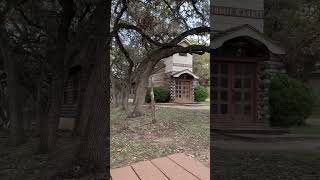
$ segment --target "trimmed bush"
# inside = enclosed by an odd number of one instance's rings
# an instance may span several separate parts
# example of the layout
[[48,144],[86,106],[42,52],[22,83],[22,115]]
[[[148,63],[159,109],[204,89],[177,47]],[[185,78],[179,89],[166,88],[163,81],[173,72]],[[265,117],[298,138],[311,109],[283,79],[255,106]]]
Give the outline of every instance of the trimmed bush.
[[306,84],[300,81],[291,78],[286,75],[277,75],[271,80],[270,93],[270,110],[271,116],[270,121],[272,126],[288,127],[293,126],[300,126],[305,124],[305,120],[311,115],[314,102],[314,95],[312,89]]
[[[170,98],[170,90],[168,88],[160,86],[158,86],[153,88],[154,94],[155,102],[169,102]],[[149,103],[151,102],[150,89],[148,89],[147,92],[145,99],[146,102]]]
[[199,85],[197,85],[194,89],[194,95],[195,101],[199,102],[204,101],[208,98],[209,94],[208,93],[208,89],[206,87]]

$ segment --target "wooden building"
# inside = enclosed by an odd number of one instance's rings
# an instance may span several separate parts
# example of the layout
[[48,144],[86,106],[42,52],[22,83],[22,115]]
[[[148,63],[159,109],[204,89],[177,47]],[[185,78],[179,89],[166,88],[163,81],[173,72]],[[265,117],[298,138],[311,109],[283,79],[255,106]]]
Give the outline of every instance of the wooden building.
[[264,4],[263,0],[244,0],[240,1],[234,0],[213,0],[211,3],[211,55],[211,86],[210,90],[211,102],[211,121],[214,129],[219,130],[230,130],[234,131],[253,130],[264,130],[269,129],[269,90],[270,80],[275,73],[284,73],[283,66],[280,57],[285,54],[284,50],[276,43],[269,39],[263,32],[263,28],[264,22],[263,18],[264,10]]
[[[190,103],[194,102],[194,93],[193,89],[199,78],[193,73],[193,56],[188,53],[179,53],[162,60],[160,61],[164,66],[157,72],[150,76],[150,81],[152,77],[152,79],[154,86],[160,86],[167,87],[170,91],[170,99],[172,102],[183,103]],[[191,45],[189,41],[185,39],[179,45],[183,46],[187,46]]]

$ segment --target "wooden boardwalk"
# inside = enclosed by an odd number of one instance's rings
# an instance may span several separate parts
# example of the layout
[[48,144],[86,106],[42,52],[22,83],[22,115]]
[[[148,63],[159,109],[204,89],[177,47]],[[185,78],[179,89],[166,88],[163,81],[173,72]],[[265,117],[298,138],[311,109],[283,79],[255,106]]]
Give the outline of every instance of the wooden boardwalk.
[[114,169],[111,170],[111,176],[112,180],[210,180],[210,169],[198,161],[194,159],[189,157],[182,153],[177,154],[173,154],[166,157],[159,158],[149,161],[139,162],[130,166]]

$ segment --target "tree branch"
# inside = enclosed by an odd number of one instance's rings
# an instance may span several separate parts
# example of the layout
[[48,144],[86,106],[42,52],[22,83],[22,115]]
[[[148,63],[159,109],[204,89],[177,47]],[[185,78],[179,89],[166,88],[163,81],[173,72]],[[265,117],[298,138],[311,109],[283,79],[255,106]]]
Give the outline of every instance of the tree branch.
[[206,20],[205,19],[204,15],[200,12],[196,6],[197,0],[191,0],[192,5],[196,13],[199,15],[202,20]]
[[163,49],[157,50],[151,53],[151,57],[152,61],[158,61],[162,59],[166,58],[178,53],[193,53],[202,55],[203,54],[206,52],[210,52],[210,46],[200,45],[192,45],[185,47],[179,46],[171,47],[173,48]]
[[128,52],[124,47],[120,38],[119,35],[116,35],[115,39],[116,39],[117,44],[122,52],[125,56],[130,65],[130,66],[132,69],[134,65],[133,61],[130,56]]
[[[135,30],[137,32],[145,39],[150,43],[161,47],[165,45],[161,43],[152,39],[151,37],[144,33],[144,31],[136,26],[130,24],[120,23],[118,25],[118,29],[124,29]],[[115,32],[112,33],[117,33],[117,31],[116,29]]]
[[[127,9],[128,8],[127,1],[128,0],[121,0],[122,1],[122,7],[119,13],[117,13],[117,16],[114,22],[114,28],[117,28],[117,24],[118,25],[121,18],[124,13]],[[119,0],[116,7],[117,8],[120,1]],[[115,11],[116,13],[116,8]]]
[[210,27],[205,27],[205,26],[203,27],[197,27],[186,31],[182,33],[178,36],[169,42],[170,45],[175,45],[182,41],[184,39],[188,36],[193,35],[205,33],[209,33],[210,31]]
[[174,10],[168,2],[167,0],[163,0],[163,1],[166,5],[168,8],[172,13],[177,20],[182,21],[182,22],[186,28],[189,28],[188,24],[184,18],[178,13]]
[[42,27],[38,24],[35,23],[30,19],[26,16],[23,10],[19,8],[15,8],[20,14],[27,23],[32,26],[40,30],[43,30],[43,27]]

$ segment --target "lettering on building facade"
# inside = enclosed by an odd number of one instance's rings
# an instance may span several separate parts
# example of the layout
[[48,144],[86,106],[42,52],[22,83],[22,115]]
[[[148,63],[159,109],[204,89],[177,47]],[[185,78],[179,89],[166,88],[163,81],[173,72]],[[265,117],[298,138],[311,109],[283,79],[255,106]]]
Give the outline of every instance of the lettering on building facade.
[[192,65],[190,64],[174,63],[173,62],[173,66],[184,67],[192,68]]
[[242,17],[258,19],[263,19],[264,17],[264,11],[262,10],[257,10],[241,8],[226,7],[220,6],[211,6],[211,14],[214,15],[230,16],[237,17]]

